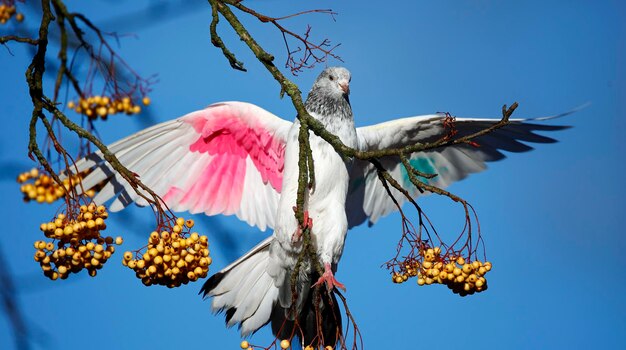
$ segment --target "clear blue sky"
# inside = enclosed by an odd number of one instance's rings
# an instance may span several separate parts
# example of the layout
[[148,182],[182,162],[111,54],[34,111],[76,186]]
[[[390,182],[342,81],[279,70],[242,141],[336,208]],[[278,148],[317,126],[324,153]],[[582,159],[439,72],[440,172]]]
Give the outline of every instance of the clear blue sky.
[[[328,36],[341,45],[337,52],[352,72],[351,99],[358,126],[406,116],[442,111],[468,117],[497,117],[502,104],[520,102],[516,117],[533,117],[562,112],[589,101],[592,106],[556,122],[575,127],[552,135],[561,142],[537,147],[532,153],[516,154],[449,188],[472,203],[480,216],[488,256],[494,265],[487,292],[462,299],[441,286],[419,287],[413,282],[395,286],[381,264],[392,256],[401,229],[398,214],[386,217],[373,227],[358,227],[350,232],[337,277],[348,287],[347,297],[368,349],[409,347],[450,349],[617,348],[625,346],[626,319],[625,226],[625,114],[621,103],[626,97],[626,9],[621,1],[397,1],[393,2],[341,1],[245,1],[261,12],[277,16],[312,8],[331,8],[339,13],[336,23],[323,15],[290,20],[287,24],[300,31],[312,23],[315,35]],[[56,282],[47,281],[32,258],[32,242],[40,238],[39,223],[50,218],[58,207],[23,203],[14,176],[34,165],[27,157],[27,126],[31,110],[24,74],[31,52],[17,44],[10,45],[13,56],[0,46],[0,102],[5,133],[0,140],[0,216],[4,225],[0,242],[6,268],[14,275],[18,290],[18,302],[26,316],[34,348],[51,349],[86,347],[94,349],[194,348],[237,349],[240,339],[236,329],[225,329],[222,316],[210,315],[209,304],[197,296],[201,281],[175,290],[157,287],[145,288],[119,261],[119,251],[94,280],[83,275]],[[143,75],[158,74],[149,114],[134,118],[116,117],[98,125],[102,138],[108,143],[160,121],[171,119],[221,100],[239,100],[255,103],[288,120],[296,115],[289,102],[278,98],[279,87],[222,23],[223,39],[246,65],[249,73],[234,72],[208,39],[210,12],[207,2],[186,2],[188,7],[167,6],[168,1],[69,1],[69,6],[87,14],[107,30],[137,35],[122,41],[121,55]],[[202,231],[210,237],[214,273],[267,235],[229,218],[196,218]],[[142,246],[153,226],[150,210],[134,208],[112,216],[109,233],[127,238],[121,250]],[[461,210],[444,200],[430,196],[419,201],[442,231],[457,231],[462,223]],[[282,62],[284,57],[281,37],[271,29],[248,19],[249,29]],[[12,349],[13,341],[7,318],[0,314],[0,348]],[[322,66],[294,78],[305,94]],[[160,2],[165,10],[118,17]],[[268,344],[270,333],[262,330],[253,339],[254,343]],[[34,27],[35,13],[27,11],[25,26]]]

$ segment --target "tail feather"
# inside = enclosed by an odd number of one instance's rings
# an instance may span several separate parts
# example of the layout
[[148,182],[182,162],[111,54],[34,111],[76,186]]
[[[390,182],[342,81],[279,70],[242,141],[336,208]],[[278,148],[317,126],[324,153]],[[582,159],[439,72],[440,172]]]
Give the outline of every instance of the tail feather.
[[271,310],[278,297],[278,289],[274,284],[272,277],[266,272],[269,259],[269,246],[271,237],[262,242],[245,255],[214,275],[206,281],[200,292],[205,297],[213,297],[212,308],[214,312],[225,312],[227,326],[232,326],[238,323],[243,336],[254,332],[269,321]]
[[[256,254],[238,267],[228,272],[222,280],[221,284],[216,288],[217,293],[214,296],[212,304],[213,309],[218,310],[228,307],[241,307],[240,303],[246,296],[250,289],[254,289],[259,288],[258,279],[265,280],[271,280],[271,277],[264,272],[264,268],[267,262],[263,260],[262,254]],[[254,283],[251,281],[256,278],[258,280]]]
[[244,320],[243,316],[247,313],[254,314],[268,290],[273,287],[273,281],[269,275],[264,272],[265,264],[261,263],[256,266],[250,273],[248,277],[247,275],[238,286],[239,291],[230,302],[224,302],[238,310],[236,311],[227,325],[231,326]]
[[274,287],[267,291],[254,315],[244,320],[241,324],[241,334],[245,336],[253,333],[263,326],[267,324],[270,320],[271,313],[273,308],[276,303],[278,295],[278,288]]
[[[262,242],[242,257],[208,279],[203,286],[200,292],[204,297],[212,297],[212,310],[217,313],[224,312],[228,328],[238,323],[242,336],[250,335],[271,321],[273,333],[280,339],[288,339],[295,335],[305,345],[312,345],[316,348],[320,346],[335,346],[341,334],[342,324],[340,310],[334,293],[321,292],[317,301],[307,283],[306,288],[300,288],[300,296],[297,305],[297,316],[289,318],[289,308],[282,307],[279,301],[279,294],[292,295],[288,283],[278,283],[281,287],[277,287],[274,279],[268,272],[268,264],[270,260],[269,247],[273,238],[271,237]],[[303,282],[316,281],[319,276],[314,273]]]
[[[309,290],[304,300],[298,316],[297,315],[299,329],[295,329],[296,323],[293,317],[289,317],[287,310],[277,305],[272,312],[271,319],[272,332],[280,339],[287,339],[294,335],[300,340],[303,347],[310,345],[314,348],[323,348],[327,346],[335,347],[341,335],[342,325],[341,312],[334,293],[328,293],[324,290],[320,290],[318,302],[319,309],[319,322],[316,312],[316,302],[313,290]],[[314,272],[311,280],[315,281],[320,276]]]

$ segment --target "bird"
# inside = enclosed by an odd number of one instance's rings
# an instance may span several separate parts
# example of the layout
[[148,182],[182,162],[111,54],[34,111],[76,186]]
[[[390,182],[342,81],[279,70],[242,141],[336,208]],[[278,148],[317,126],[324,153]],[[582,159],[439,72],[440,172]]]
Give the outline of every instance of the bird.
[[[108,146],[122,164],[132,171],[174,211],[188,211],[194,213],[233,215],[262,231],[272,229],[273,233],[242,256],[208,279],[200,291],[203,297],[212,299],[211,305],[213,312],[223,312],[228,326],[239,325],[242,336],[251,335],[269,322],[276,337],[296,333],[303,345],[335,346],[341,334],[341,315],[338,310],[335,293],[322,293],[321,301],[313,299],[311,289],[318,285],[330,291],[346,287],[335,278],[348,230],[365,222],[371,225],[397,208],[370,162],[340,156],[328,142],[313,133],[309,137],[314,167],[315,184],[305,192],[305,208],[317,257],[324,270],[321,274],[308,263],[303,264],[293,286],[291,277],[303,244],[294,213],[298,186],[299,120],[287,121],[254,104],[231,101],[212,104],[206,108],[143,130]],[[440,113],[402,118],[369,126],[356,128],[350,98],[351,73],[345,67],[327,67],[317,77],[305,101],[306,111],[347,146],[364,152],[437,141],[449,131],[445,124],[449,115]],[[427,184],[443,188],[474,173],[486,170],[486,163],[504,159],[505,152],[525,152],[533,149],[525,143],[554,143],[555,139],[537,133],[564,129],[568,126],[544,124],[553,117],[528,119],[511,119],[508,125],[475,139],[473,145],[463,143],[412,153],[408,162],[420,172],[437,175],[422,179]],[[149,205],[111,166],[99,151],[76,162],[77,172],[91,171],[82,181],[81,190],[87,190],[98,185],[100,190],[93,199],[95,203],[109,203],[110,211],[118,211],[134,203],[142,206]],[[379,159],[381,165],[415,198],[422,195],[412,184],[398,157],[388,156]],[[466,136],[494,125],[499,119],[455,118],[456,137]],[[407,200],[393,187],[391,192],[400,205]],[[320,338],[316,311],[322,315]],[[299,292],[293,301],[292,286]],[[293,332],[295,326],[301,327],[300,332]]]

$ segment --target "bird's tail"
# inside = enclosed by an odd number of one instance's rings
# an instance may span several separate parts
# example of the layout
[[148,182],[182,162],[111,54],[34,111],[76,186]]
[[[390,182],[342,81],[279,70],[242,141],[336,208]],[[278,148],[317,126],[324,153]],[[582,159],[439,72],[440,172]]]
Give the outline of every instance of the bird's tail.
[[[328,345],[335,346],[341,333],[341,314],[334,294],[320,290],[319,297],[306,287],[301,293],[302,302],[296,316],[287,308],[282,307],[279,298],[280,289],[276,285],[273,277],[268,274],[267,269],[270,259],[269,248],[274,237],[269,237],[243,256],[225,268],[208,279],[203,286],[200,292],[205,297],[212,297],[212,311],[217,312],[225,312],[227,326],[239,325],[242,336],[250,335],[271,321],[273,333],[280,339],[290,339],[294,336],[300,340],[296,344],[312,345],[316,348],[320,345]],[[281,288],[289,288],[289,283],[280,283]],[[319,276],[312,276],[308,281],[316,281]]]
[[[327,346],[335,347],[342,334],[342,322],[340,309],[336,298],[334,292],[329,292],[322,286],[317,294],[313,288],[305,288],[302,292],[304,299],[299,303],[300,309],[297,316],[292,317],[289,309],[282,308],[279,303],[274,308],[271,317],[272,332],[278,339],[289,339],[294,336],[301,341],[299,343],[304,347],[310,344],[314,349],[323,348]],[[320,275],[315,272],[313,272],[309,281],[317,281]]]
[[279,289],[275,286],[273,278],[267,272],[267,266],[269,262],[269,247],[272,236],[256,246],[250,251],[225,268],[208,279],[203,286],[200,292],[205,297],[213,297],[212,304],[212,311],[217,312],[225,311],[227,327],[239,323],[242,336],[253,333],[269,321],[272,310],[278,299]]

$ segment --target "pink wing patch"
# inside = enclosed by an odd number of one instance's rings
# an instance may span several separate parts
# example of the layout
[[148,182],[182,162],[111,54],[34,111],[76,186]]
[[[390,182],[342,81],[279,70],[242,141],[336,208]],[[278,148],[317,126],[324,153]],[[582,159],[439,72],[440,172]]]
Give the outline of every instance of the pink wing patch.
[[241,202],[246,172],[255,170],[246,168],[246,158],[250,157],[264,184],[269,183],[280,194],[282,183],[282,175],[284,164],[284,144],[274,138],[270,132],[253,116],[235,114],[241,111],[228,105],[218,105],[187,116],[183,120],[189,123],[199,135],[197,140],[188,147],[191,152],[207,153],[212,156],[211,160],[195,183],[184,193],[177,187],[171,187],[163,198],[167,203],[169,199],[180,198],[180,203],[196,212],[217,213],[231,214],[237,211]]

